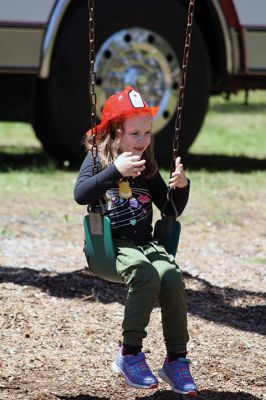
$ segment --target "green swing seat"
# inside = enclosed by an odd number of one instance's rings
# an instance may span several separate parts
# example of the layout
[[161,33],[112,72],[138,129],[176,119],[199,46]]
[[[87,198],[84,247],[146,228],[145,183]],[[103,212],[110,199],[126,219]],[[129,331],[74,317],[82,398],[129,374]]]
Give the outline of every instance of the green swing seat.
[[[118,275],[116,271],[116,255],[113,240],[110,219],[105,215],[102,216],[100,213],[92,212],[85,216],[83,221],[85,237],[85,253],[89,265],[89,269],[98,277],[111,282],[118,283],[122,283],[122,279]],[[154,230],[154,239],[156,240],[165,247],[167,251],[175,257],[179,241],[181,226],[179,222],[172,217],[163,216],[162,219],[156,222]]]
[[116,283],[122,283],[122,281],[116,272],[115,261],[116,257],[113,240],[110,219],[106,216],[102,216],[100,213],[92,212],[85,216],[83,220],[85,239],[85,251],[90,270],[98,277]]
[[180,236],[181,229],[181,225],[179,221],[176,221],[174,217],[168,216],[163,216],[162,219],[158,220],[155,224],[153,238],[157,240],[159,244],[163,245],[169,254],[172,254],[175,258],[177,250]]

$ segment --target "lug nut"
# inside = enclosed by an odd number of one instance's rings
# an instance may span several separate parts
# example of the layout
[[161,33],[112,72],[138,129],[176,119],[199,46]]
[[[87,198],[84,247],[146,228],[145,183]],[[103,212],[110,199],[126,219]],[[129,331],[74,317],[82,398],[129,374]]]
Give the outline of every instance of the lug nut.
[[168,54],[166,57],[166,58],[168,62],[172,62],[173,60],[173,55],[172,54]]
[[111,50],[106,50],[104,53],[105,58],[107,59],[111,58],[112,54],[110,51]]
[[126,34],[124,37],[125,42],[130,42],[131,40],[132,39],[130,34]]
[[177,90],[179,86],[178,82],[174,82],[172,86],[174,90]]
[[151,45],[152,44],[155,42],[155,39],[153,35],[149,35],[148,37],[148,41]]

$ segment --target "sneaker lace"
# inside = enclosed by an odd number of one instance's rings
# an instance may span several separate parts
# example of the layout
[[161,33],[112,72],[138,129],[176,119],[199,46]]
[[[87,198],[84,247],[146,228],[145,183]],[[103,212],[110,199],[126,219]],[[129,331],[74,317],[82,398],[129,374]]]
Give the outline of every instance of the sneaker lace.
[[173,363],[176,365],[173,365],[172,372],[174,379],[179,379],[177,378],[184,380],[188,382],[192,382],[192,378],[190,373],[188,364],[189,362],[188,360],[180,362],[181,361],[177,361]]
[[136,356],[136,358],[132,359],[131,367],[132,369],[132,373],[133,371],[136,373],[143,375],[143,376],[150,375],[151,373],[149,368],[144,357],[142,356]]
[[141,360],[143,361],[139,361],[137,364],[138,368],[139,368],[140,374],[145,375],[150,374],[149,368],[145,360]]

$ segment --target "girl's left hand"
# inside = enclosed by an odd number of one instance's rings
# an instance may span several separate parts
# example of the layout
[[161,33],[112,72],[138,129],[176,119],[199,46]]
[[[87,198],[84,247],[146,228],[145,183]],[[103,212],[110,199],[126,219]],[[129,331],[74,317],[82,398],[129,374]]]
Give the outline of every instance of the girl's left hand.
[[188,184],[188,180],[183,169],[183,165],[181,162],[181,158],[179,157],[176,158],[175,167],[175,171],[173,172],[169,181],[169,184],[170,188],[175,188],[175,187],[179,188],[183,188],[187,186]]

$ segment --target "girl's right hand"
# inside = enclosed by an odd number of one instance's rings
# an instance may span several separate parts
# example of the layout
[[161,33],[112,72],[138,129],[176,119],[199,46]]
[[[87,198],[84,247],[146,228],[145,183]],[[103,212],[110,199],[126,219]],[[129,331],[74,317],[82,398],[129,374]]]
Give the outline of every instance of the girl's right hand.
[[132,152],[124,152],[118,156],[114,163],[117,169],[123,177],[136,177],[140,175],[141,173],[145,168],[145,166],[146,160],[142,159],[141,161],[140,156],[136,155],[135,154],[134,156]]

